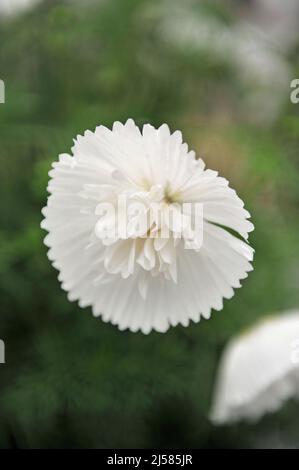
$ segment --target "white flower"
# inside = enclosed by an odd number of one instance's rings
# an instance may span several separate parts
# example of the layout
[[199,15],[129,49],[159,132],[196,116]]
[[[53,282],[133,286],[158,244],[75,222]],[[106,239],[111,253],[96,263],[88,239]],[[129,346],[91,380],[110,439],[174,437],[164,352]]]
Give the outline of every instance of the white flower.
[[216,424],[229,423],[244,419],[254,422],[267,412],[277,411],[282,405],[284,401],[292,397],[299,397],[299,311],[290,311],[282,315],[264,320],[244,334],[231,341],[227,347],[222,357],[215,388],[215,393],[211,416],[212,421]]
[[1,0],[0,5],[0,11],[1,15],[13,15],[24,11],[30,7],[35,5],[39,1],[37,0]]
[[[158,129],[146,124],[141,132],[130,118],[125,125],[115,122],[112,131],[103,126],[97,127],[94,133],[87,130],[83,136],[78,136],[72,149],[73,156],[62,154],[50,174],[48,205],[43,210],[44,219],[41,226],[49,232],[44,243],[50,247],[48,255],[54,267],[60,271],[59,278],[71,301],[78,300],[81,307],[92,306],[93,314],[124,329],[148,333],[153,329],[162,332],[177,324],[188,325],[190,320],[198,322],[201,316],[210,318],[211,309],[222,310],[224,298],[230,298],[252,267],[253,250],[247,243],[235,237],[221,226],[237,231],[246,241],[253,226],[247,219],[251,216],[244,208],[242,201],[228,185],[227,181],[212,170],[206,170],[202,160],[196,160],[195,155],[182,140],[181,132],[177,131],[171,134],[166,123]],[[191,234],[187,227],[191,220],[188,214],[181,217],[183,204],[203,205],[203,220]],[[115,227],[123,217],[125,211],[118,205],[121,199],[131,204],[141,203],[143,212],[127,214],[127,229],[125,237],[120,237]],[[115,213],[103,218],[103,210],[105,206],[115,208]],[[165,221],[164,216],[168,208],[173,209],[171,221]],[[167,238],[162,235],[165,226],[168,230]],[[158,216],[154,210],[157,206],[161,209]],[[140,224],[144,229],[141,237]]]

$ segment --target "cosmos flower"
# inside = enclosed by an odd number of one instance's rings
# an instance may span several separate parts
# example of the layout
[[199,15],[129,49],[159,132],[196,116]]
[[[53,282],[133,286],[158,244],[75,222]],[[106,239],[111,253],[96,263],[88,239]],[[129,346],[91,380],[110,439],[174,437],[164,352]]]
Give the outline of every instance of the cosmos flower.
[[[130,118],[125,125],[115,121],[112,131],[101,125],[93,132],[87,130],[83,136],[78,136],[72,149],[72,155],[62,154],[51,170],[48,190],[51,194],[43,211],[42,227],[49,232],[44,241],[49,248],[48,257],[59,272],[59,279],[70,301],[78,301],[81,307],[91,306],[93,314],[124,329],[148,333],[153,329],[162,333],[176,324],[188,325],[191,320],[198,322],[202,316],[208,320],[212,309],[219,310],[223,309],[223,299],[233,297],[233,289],[241,286],[240,282],[252,268],[253,249],[247,243],[248,233],[254,229],[243,203],[225,179],[218,176],[217,172],[205,168],[205,163],[194,154],[182,140],[181,132],[177,131],[172,134],[165,123],[158,130],[147,123],[141,131]],[[188,206],[188,212],[181,211],[183,206]],[[189,209],[200,208],[199,212]],[[165,217],[169,210],[171,217]],[[126,228],[121,232],[119,226]]]
[[268,412],[273,412],[279,409],[286,400],[292,397],[299,397],[299,311],[289,311],[284,314],[261,321],[254,327],[230,342],[222,357],[217,378],[211,416],[212,421],[216,424],[221,424],[235,422],[241,420],[255,421]]

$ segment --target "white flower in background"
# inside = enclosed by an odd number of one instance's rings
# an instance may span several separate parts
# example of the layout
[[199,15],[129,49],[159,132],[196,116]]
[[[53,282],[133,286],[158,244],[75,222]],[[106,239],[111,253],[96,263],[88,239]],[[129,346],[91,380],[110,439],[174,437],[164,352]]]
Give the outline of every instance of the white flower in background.
[[242,116],[253,121],[269,123],[277,118],[288,97],[286,90],[292,78],[292,68],[289,62],[290,54],[295,52],[298,39],[299,13],[299,0],[258,0],[246,2],[236,2],[231,24],[226,24],[204,7],[200,9],[200,3],[196,0],[187,0],[183,2],[176,0],[163,0],[155,6],[150,6],[156,13],[158,29],[162,38],[179,49],[209,52],[214,60],[225,60],[233,66],[237,77],[244,86],[244,93],[242,100],[238,99],[239,106],[242,111]]
[[[141,132],[130,118],[125,125],[115,122],[112,131],[103,126],[97,127],[94,133],[87,130],[83,136],[78,136],[72,149],[73,156],[61,154],[58,162],[54,163],[48,190],[51,194],[43,211],[44,219],[41,226],[49,232],[44,243],[50,247],[48,255],[54,267],[60,271],[59,278],[71,301],[78,300],[81,307],[92,306],[93,314],[124,329],[148,333],[153,329],[164,333],[170,326],[180,324],[187,326],[191,320],[198,322],[201,316],[209,319],[212,309],[219,310],[223,309],[223,298],[231,298],[234,293],[233,289],[241,286],[240,282],[252,268],[253,249],[244,241],[237,238],[222,227],[232,229],[246,240],[253,226],[247,219],[251,216],[243,207],[243,203],[234,190],[229,188],[227,180],[218,176],[217,172],[206,169],[202,160],[196,160],[195,155],[182,140],[181,132],[177,131],[172,134],[165,123],[158,130],[147,123]],[[203,207],[203,220],[200,226],[204,242],[196,244],[201,237],[200,233],[194,233],[193,249],[185,247],[188,236],[184,230],[184,219],[175,216],[169,225],[168,238],[162,237],[163,221],[156,218],[145,226],[143,236],[137,230],[136,217],[131,216],[128,223],[129,229],[125,238],[104,238],[103,232],[117,223],[124,216],[117,203],[122,197],[142,203],[146,213],[151,215],[154,205],[159,205],[162,215],[167,206],[176,209],[186,203],[200,203]],[[116,218],[102,218],[103,203],[115,207]]]
[[40,0],[1,0],[0,3],[0,14],[2,15],[9,16],[24,12],[26,10],[36,5]]
[[299,399],[299,311],[289,311],[284,314],[261,321],[256,326],[230,342],[222,356],[217,378],[211,416],[212,421],[216,424],[222,424],[235,422],[241,420],[255,421],[268,412],[273,412],[279,409],[286,400],[293,397]]

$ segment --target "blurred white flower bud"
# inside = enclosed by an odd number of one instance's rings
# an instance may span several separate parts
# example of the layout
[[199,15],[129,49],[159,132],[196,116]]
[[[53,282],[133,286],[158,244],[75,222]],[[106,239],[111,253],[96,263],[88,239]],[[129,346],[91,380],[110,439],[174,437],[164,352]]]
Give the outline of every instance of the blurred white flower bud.
[[231,423],[242,419],[252,421],[259,419],[264,413],[277,411],[288,398],[299,398],[299,311],[289,311],[281,315],[269,318],[259,323],[247,332],[232,340],[228,345],[222,356],[217,378],[211,414],[211,420],[216,424]]

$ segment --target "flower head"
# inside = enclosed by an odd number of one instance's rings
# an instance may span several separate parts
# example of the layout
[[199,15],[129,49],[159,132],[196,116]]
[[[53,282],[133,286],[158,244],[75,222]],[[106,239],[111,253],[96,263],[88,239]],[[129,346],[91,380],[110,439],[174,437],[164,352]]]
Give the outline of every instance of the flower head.
[[[92,306],[93,314],[124,329],[148,333],[153,329],[162,332],[177,324],[188,325],[190,320],[198,322],[201,316],[208,319],[212,309],[222,310],[223,299],[232,297],[234,288],[240,287],[240,282],[252,268],[253,249],[247,244],[248,234],[253,228],[243,203],[225,179],[218,176],[217,172],[205,169],[204,162],[195,155],[182,140],[181,132],[177,131],[172,134],[165,123],[158,129],[146,124],[141,131],[130,118],[125,124],[114,123],[112,131],[101,125],[94,132],[86,131],[84,136],[78,136],[72,149],[72,155],[62,154],[51,170],[48,190],[51,194],[43,211],[42,227],[49,232],[44,242],[50,248],[48,255],[55,268],[59,270],[59,278],[70,300],[78,300],[81,307]],[[238,233],[245,241],[230,233],[227,228]]]
[[289,311],[284,314],[264,320],[248,331],[231,341],[222,356],[217,379],[214,400],[211,415],[212,421],[217,424],[231,423],[241,420],[255,421],[267,412],[272,412],[278,410],[286,400],[292,397],[299,397],[299,311]]

